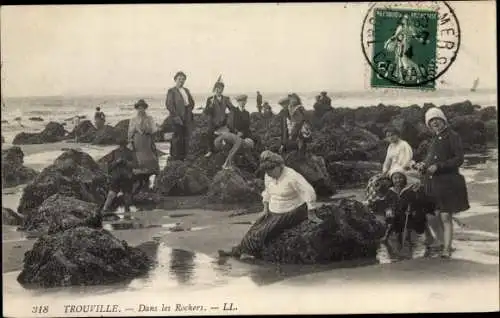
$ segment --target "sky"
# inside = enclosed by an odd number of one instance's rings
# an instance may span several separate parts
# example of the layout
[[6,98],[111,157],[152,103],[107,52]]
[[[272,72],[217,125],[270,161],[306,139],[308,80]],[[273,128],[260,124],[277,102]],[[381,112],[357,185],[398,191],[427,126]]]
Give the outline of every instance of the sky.
[[[331,4],[318,3],[314,4],[238,4],[140,5],[1,6],[2,95],[9,97],[24,96],[84,95],[154,93],[161,93],[174,84],[173,76],[179,69],[188,74],[186,86],[196,93],[210,92],[213,84],[219,74],[223,75],[226,91],[239,92],[265,91],[270,92],[294,91],[305,92],[325,90],[332,91],[359,91],[367,89],[367,65],[361,51],[360,33],[363,19],[368,9],[369,3]],[[496,13],[494,1],[451,2],[460,23],[462,34],[462,48],[456,61],[443,78],[454,88],[469,88],[476,77],[480,77],[485,88],[496,88]]]

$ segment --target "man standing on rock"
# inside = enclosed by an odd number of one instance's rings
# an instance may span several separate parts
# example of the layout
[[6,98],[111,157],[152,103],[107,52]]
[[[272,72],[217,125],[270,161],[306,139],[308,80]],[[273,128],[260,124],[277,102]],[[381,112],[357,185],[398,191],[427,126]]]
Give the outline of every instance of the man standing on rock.
[[180,71],[175,74],[174,79],[176,85],[168,90],[166,98],[166,107],[173,121],[174,130],[171,142],[170,157],[174,160],[184,160],[188,153],[190,133],[191,133],[193,122],[193,116],[194,100],[189,90],[183,86],[187,78],[186,74]]
[[219,77],[213,88],[214,95],[208,98],[205,109],[204,109],[203,113],[209,117],[208,132],[208,143],[209,151],[205,155],[205,157],[209,157],[216,151],[214,142],[216,137],[229,130],[227,127],[227,112],[236,108],[231,102],[229,97],[223,95],[224,88],[224,84]]
[[262,113],[262,108],[263,98],[260,92],[261,91],[257,91],[257,95],[256,99],[257,105],[256,104],[257,108],[257,109],[259,113]]

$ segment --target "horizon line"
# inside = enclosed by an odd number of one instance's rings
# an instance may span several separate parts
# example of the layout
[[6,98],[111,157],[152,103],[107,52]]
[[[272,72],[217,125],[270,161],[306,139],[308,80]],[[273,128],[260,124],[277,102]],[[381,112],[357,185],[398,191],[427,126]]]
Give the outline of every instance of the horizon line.
[[[147,95],[153,96],[166,95],[166,89],[164,92],[122,93],[102,93],[98,94],[92,93],[75,93],[52,95],[14,95],[8,96],[2,94],[2,99],[33,98],[67,98],[90,97],[135,97]],[[343,91],[328,90],[306,91],[297,91],[298,93],[307,94],[316,93],[318,94],[322,91],[326,91],[330,95],[337,95],[357,93],[380,92],[384,92],[387,90],[394,90],[396,93],[402,90],[407,91],[415,91],[414,89],[396,88],[375,88],[371,89]],[[470,88],[464,88],[457,88],[453,89],[449,88],[437,88],[433,90],[423,91],[424,93],[428,92],[445,91],[449,92],[456,91],[470,91]],[[488,88],[478,88],[475,93],[489,91],[496,92],[498,88],[494,87]],[[260,90],[261,93],[272,94],[276,94],[289,93],[289,91],[267,91]],[[208,95],[213,94],[208,92],[196,92],[192,91],[191,94],[196,95]],[[239,91],[230,93],[225,95],[235,95],[244,93],[248,93],[250,92],[241,90]],[[256,94],[257,91],[251,91]]]

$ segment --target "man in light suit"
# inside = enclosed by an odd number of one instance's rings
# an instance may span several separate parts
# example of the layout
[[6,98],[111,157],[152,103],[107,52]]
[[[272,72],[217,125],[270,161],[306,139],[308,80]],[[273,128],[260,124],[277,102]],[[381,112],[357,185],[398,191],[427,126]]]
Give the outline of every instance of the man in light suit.
[[180,71],[175,74],[174,79],[176,85],[168,90],[166,98],[166,107],[169,111],[174,125],[174,129],[171,142],[170,155],[173,160],[184,160],[188,153],[189,145],[189,140],[192,128],[194,122],[193,117],[194,100],[189,90],[183,86],[187,78],[186,74]]

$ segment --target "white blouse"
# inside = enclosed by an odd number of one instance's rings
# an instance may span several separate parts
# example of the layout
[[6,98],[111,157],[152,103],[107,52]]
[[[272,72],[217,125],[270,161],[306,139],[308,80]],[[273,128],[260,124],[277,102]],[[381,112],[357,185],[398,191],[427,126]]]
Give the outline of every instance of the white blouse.
[[291,168],[285,166],[279,179],[276,180],[265,174],[265,189],[262,194],[263,202],[268,202],[270,212],[277,213],[283,213],[290,212],[305,203],[307,204],[308,209],[312,209],[312,203],[316,201],[316,194],[314,189],[303,176]]
[[179,89],[179,90],[183,98],[184,102],[184,103],[186,106],[189,105],[189,100],[186,90],[182,87],[180,88]]
[[383,166],[383,173],[389,172],[397,167],[403,168],[409,164],[413,156],[413,152],[411,146],[404,140],[400,139],[397,143],[392,143],[388,146],[387,153]]

